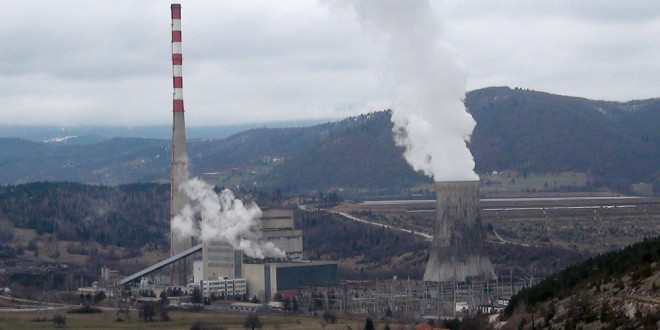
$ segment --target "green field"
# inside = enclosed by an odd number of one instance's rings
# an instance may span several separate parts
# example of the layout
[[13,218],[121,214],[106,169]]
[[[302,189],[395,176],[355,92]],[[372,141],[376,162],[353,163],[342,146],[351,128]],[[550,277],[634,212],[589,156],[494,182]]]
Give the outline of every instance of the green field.
[[479,190],[483,193],[504,193],[555,192],[560,191],[564,192],[584,189],[587,183],[587,174],[578,172],[546,173],[530,173],[525,175],[512,171],[505,171],[495,174],[481,175],[482,186]]

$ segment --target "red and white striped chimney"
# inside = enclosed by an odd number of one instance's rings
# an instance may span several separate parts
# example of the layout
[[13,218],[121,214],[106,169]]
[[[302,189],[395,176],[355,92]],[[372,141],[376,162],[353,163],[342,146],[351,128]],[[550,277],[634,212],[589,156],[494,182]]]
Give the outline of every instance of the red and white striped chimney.
[[184,112],[183,99],[183,88],[182,65],[182,57],[181,11],[181,4],[171,4],[172,28],[172,53],[173,75],[173,86],[174,90],[173,101],[173,112]]
[[[189,203],[189,199],[180,187],[188,178],[188,162],[186,142],[186,134],[184,114],[183,95],[182,60],[181,25],[181,4],[171,4],[172,26],[172,54],[173,76],[173,117],[172,150],[170,206],[171,225],[170,229],[171,249],[170,254],[175,255],[192,247],[192,236],[177,232],[174,225],[174,218],[181,213],[184,207]],[[192,273],[192,263],[184,259],[172,265],[172,285],[185,285],[190,281]]]

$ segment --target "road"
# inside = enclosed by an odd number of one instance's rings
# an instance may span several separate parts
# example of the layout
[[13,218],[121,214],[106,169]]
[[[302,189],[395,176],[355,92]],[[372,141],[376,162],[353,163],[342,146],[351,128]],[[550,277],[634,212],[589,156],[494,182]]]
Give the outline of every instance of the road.
[[501,241],[497,243],[508,244],[510,244],[523,246],[527,247],[531,246],[529,244],[519,243],[514,242],[503,239],[493,228],[493,232],[496,237]]
[[[434,236],[426,233],[421,232],[403,228],[397,227],[363,219],[354,216],[345,212],[329,210],[330,209],[320,209],[318,210],[340,215],[350,220],[371,225],[383,228],[386,228],[407,233],[415,235],[422,237],[427,240],[432,241]],[[493,243],[509,244],[518,245],[527,247],[531,246],[529,244],[519,243],[503,239],[495,230],[494,234],[499,240],[499,242],[495,242]],[[300,204],[299,208],[303,210],[307,211],[306,207]]]
[[324,211],[340,215],[350,220],[363,223],[369,224],[371,225],[403,232],[408,233],[422,237],[427,240],[431,241],[433,238],[433,236],[428,234],[407,229],[379,223],[377,222],[367,220],[358,218],[354,216],[344,212],[322,209]]

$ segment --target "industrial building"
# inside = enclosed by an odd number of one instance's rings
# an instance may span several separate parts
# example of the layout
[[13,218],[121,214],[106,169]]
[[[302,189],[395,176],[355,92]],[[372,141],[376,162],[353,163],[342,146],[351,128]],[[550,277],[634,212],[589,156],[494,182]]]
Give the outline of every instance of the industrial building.
[[[230,244],[219,241],[202,242],[202,253],[201,258],[197,259],[193,262],[193,281],[196,283],[206,280],[214,280],[220,278],[239,278],[243,277],[244,254],[239,250],[234,249]],[[288,259],[301,259],[303,254],[302,231],[294,229],[293,210],[263,209],[261,218],[257,220],[257,228],[261,230],[262,234],[262,240],[272,242],[278,248],[285,252]],[[258,262],[258,260],[251,260],[251,262]]]
[[[242,252],[233,248],[230,244],[219,241],[207,241],[202,243],[202,276],[200,277],[195,276],[193,280],[197,283],[201,280],[209,280],[216,279],[220,277],[227,278],[240,278],[242,273],[243,257]],[[194,263],[197,264],[197,259]],[[195,265],[195,270],[198,270]]]
[[337,270],[338,263],[330,261],[302,261],[298,262],[267,263],[253,264],[244,264],[244,277],[247,281],[248,295],[251,297],[255,296],[264,301],[270,301],[278,291],[293,290],[305,287],[328,287],[336,285],[337,281]]
[[294,229],[293,210],[262,209],[262,217],[258,221],[257,226],[262,233],[262,239],[273,243],[278,248],[286,253],[287,259],[302,259],[303,255],[303,235],[302,230],[298,230]]
[[224,297],[243,295],[247,293],[246,280],[241,278],[236,278],[232,279],[228,278],[221,278],[214,280],[205,280],[200,282],[201,286],[201,291],[204,297],[209,297],[213,294],[219,297],[221,296]]

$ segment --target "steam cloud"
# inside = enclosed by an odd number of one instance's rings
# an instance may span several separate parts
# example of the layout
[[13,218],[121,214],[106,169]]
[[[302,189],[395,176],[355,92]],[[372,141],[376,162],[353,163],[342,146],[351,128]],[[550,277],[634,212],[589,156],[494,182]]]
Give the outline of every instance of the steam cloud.
[[356,0],[347,2],[355,11],[364,27],[387,40],[387,51],[380,66],[383,83],[394,94],[392,119],[396,145],[405,147],[404,157],[416,171],[421,171],[439,181],[463,181],[480,180],[474,170],[475,162],[467,146],[476,123],[461,101],[465,97],[466,71],[457,58],[451,46],[442,41],[442,23],[427,0]]
[[[212,186],[197,178],[193,178],[183,182],[181,188],[190,199],[190,204],[186,205],[180,214],[175,216],[172,222],[173,234],[177,235],[198,237],[203,241],[215,240],[230,243],[235,249],[241,250],[251,257],[262,259],[266,257],[284,258],[286,254],[270,242],[260,242],[261,233],[256,229],[256,219],[260,217],[262,213],[258,206],[252,202],[245,206],[241,200],[236,199],[232,191],[225,189],[217,195]],[[197,224],[195,218],[198,213],[202,220]]]

